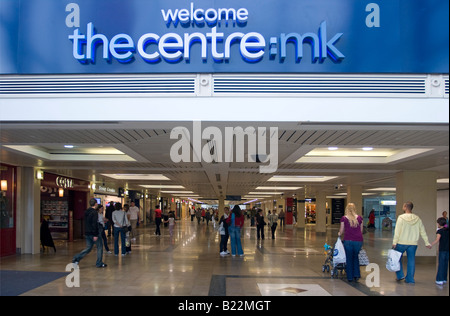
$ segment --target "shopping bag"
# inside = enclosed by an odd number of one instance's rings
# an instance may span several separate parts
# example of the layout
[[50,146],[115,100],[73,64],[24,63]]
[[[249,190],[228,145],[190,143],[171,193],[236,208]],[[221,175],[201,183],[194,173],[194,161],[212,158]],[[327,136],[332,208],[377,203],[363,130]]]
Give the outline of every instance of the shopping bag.
[[366,249],[361,249],[358,255],[359,263],[360,266],[368,266],[370,264],[369,259],[365,250]]
[[397,251],[393,249],[390,249],[388,253],[388,257],[386,265],[387,270],[391,272],[396,272],[400,270],[400,261],[402,254],[402,253]]
[[334,266],[335,266],[342,263],[346,263],[346,256],[344,246],[339,236],[338,238],[334,248],[333,257],[333,262]]

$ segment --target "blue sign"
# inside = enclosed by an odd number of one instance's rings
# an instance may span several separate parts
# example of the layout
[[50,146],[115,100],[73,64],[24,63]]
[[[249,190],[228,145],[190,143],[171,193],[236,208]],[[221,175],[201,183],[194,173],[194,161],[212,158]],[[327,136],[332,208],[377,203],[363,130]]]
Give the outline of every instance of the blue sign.
[[248,0],[63,0],[0,0],[0,74],[72,74],[95,73],[347,73],[449,73],[449,0]]

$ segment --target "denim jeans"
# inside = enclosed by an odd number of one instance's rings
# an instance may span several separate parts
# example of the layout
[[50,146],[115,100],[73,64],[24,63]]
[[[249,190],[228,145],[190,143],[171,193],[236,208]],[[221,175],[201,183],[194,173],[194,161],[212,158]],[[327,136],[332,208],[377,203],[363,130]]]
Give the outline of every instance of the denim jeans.
[[363,242],[359,241],[344,240],[343,243],[345,251],[346,257],[346,272],[347,278],[350,282],[355,278],[361,278],[359,262],[359,258],[358,256],[360,251],[362,247]]
[[436,278],[436,281],[447,281],[448,274],[447,276],[447,274],[449,262],[449,252],[447,251],[439,251],[438,262],[438,270]]
[[90,253],[94,245],[98,246],[97,247],[97,257],[96,266],[99,267],[103,264],[102,258],[103,256],[103,251],[102,238],[100,235],[96,241],[93,240],[94,236],[90,235],[85,235],[86,241],[86,248],[83,250],[78,254],[73,257],[72,262],[79,262],[89,253]]
[[227,234],[223,235],[219,235],[221,236],[220,247],[220,252],[226,252],[227,250],[227,245],[229,237],[229,235]]
[[243,255],[243,251],[241,242],[241,238],[240,233],[241,235],[241,229],[240,227],[236,227],[230,226],[229,229],[229,233],[231,241],[231,251],[232,255],[236,255],[236,253],[239,255]]
[[[415,257],[418,245],[407,245],[397,244],[396,248],[394,249],[402,253],[402,257],[400,259],[400,269],[397,273],[396,271],[397,279],[400,280],[404,278],[406,283],[410,283],[414,284],[415,282],[414,278],[415,272]],[[403,253],[406,252],[407,256],[407,272],[406,279],[403,270],[403,265],[402,261]]]
[[126,233],[124,228],[114,227],[114,254],[117,255],[119,254],[119,247],[118,243],[119,239],[119,233],[121,237],[121,253],[124,254],[126,253],[125,238],[126,238],[125,233]]

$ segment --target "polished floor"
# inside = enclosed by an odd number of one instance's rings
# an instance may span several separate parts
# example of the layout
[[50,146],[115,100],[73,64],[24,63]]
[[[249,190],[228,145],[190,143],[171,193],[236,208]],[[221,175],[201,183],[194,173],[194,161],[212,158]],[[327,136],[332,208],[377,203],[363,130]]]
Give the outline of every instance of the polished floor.
[[[365,241],[364,246],[371,262],[378,264],[379,274],[376,268],[366,272],[365,267],[361,267],[362,277],[358,283],[348,283],[345,278],[331,278],[330,274],[321,270],[326,257],[323,247],[325,243],[334,244],[337,234],[337,227],[329,227],[326,235],[315,234],[314,226],[309,226],[304,229],[290,228],[278,229],[275,240],[271,239],[266,229],[266,239],[256,240],[256,228],[249,227],[249,220],[243,230],[243,241],[244,257],[220,257],[219,252],[219,236],[212,224],[192,222],[187,219],[176,222],[173,239],[170,237],[168,228],[163,228],[161,237],[154,236],[154,226],[139,228],[136,240],[132,245],[132,253],[124,257],[104,253],[104,261],[108,266],[104,268],[95,268],[96,249],[86,256],[79,264],[79,286],[68,287],[71,281],[75,281],[74,274],[70,275],[66,268],[73,256],[85,247],[85,240],[80,240],[73,242],[57,242],[57,253],[50,249],[44,253],[33,255],[19,255],[1,258],[1,270],[15,271],[66,272],[67,276],[56,279],[22,293],[27,296],[90,296],[113,295],[148,296],[350,296],[384,295],[389,296],[449,296],[449,285],[439,286],[435,284],[436,265],[433,260],[419,261],[416,266],[416,285],[411,285],[395,281],[395,274],[387,271],[385,267],[386,255],[392,241],[392,232],[371,231],[364,235]],[[112,251],[113,242],[111,237],[109,243]],[[379,284],[374,283],[379,276]]]

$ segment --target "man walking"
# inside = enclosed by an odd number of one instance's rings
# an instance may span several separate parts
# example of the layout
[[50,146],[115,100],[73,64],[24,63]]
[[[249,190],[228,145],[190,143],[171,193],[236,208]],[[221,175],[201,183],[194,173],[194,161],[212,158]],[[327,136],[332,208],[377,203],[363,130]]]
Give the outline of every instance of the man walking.
[[405,213],[399,216],[397,220],[393,242],[393,246],[392,248],[402,253],[406,252],[407,256],[407,272],[406,279],[403,270],[402,259],[400,257],[400,269],[397,273],[397,281],[405,280],[406,283],[413,284],[415,283],[414,277],[415,271],[415,257],[418,245],[419,235],[423,239],[427,248],[431,248],[422,220],[416,215],[412,213],[413,206],[413,202],[407,202],[403,204],[403,210]]
[[91,198],[89,202],[90,208],[86,210],[84,216],[85,228],[86,248],[78,254],[73,257],[72,262],[73,263],[78,265],[81,260],[89,253],[90,253],[95,243],[97,247],[97,257],[96,266],[99,268],[103,268],[107,266],[102,260],[103,252],[102,238],[99,234],[98,213],[96,209],[97,205],[97,202],[95,198]]

